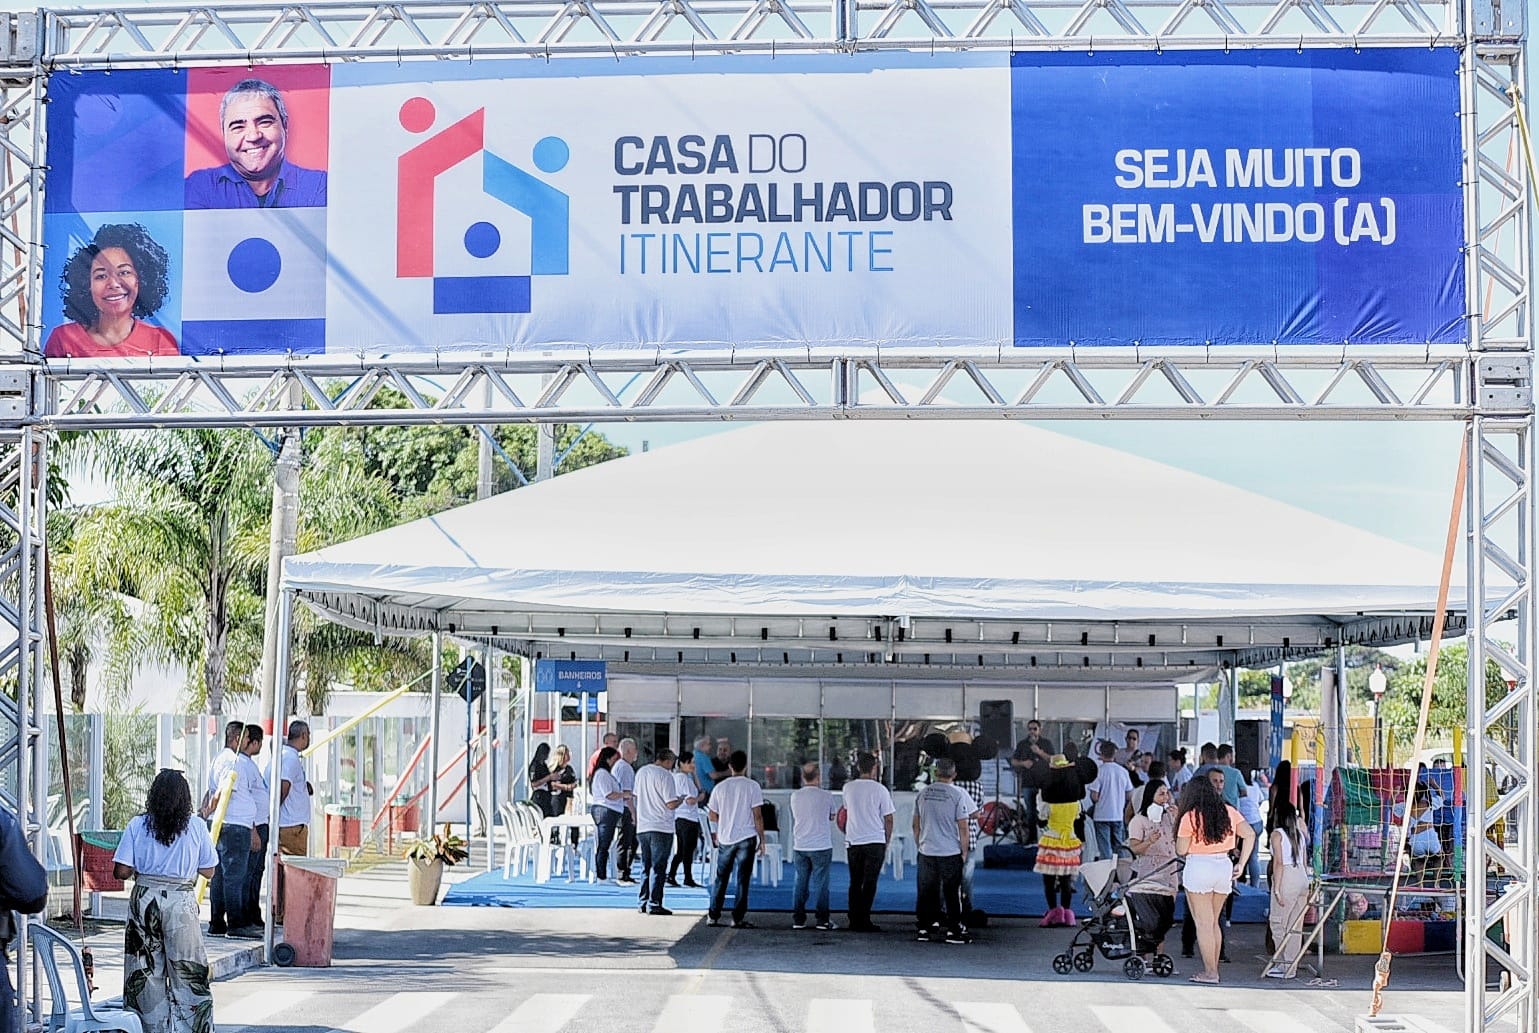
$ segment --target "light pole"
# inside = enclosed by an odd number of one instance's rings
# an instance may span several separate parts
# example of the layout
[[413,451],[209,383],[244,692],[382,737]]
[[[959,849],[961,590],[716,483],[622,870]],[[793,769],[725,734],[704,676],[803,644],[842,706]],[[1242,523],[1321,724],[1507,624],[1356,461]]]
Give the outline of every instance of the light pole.
[[1378,664],[1369,677],[1369,687],[1373,697],[1372,712],[1372,720],[1374,739],[1374,767],[1381,767],[1385,762],[1385,753],[1380,716],[1380,706],[1387,687],[1387,678]]

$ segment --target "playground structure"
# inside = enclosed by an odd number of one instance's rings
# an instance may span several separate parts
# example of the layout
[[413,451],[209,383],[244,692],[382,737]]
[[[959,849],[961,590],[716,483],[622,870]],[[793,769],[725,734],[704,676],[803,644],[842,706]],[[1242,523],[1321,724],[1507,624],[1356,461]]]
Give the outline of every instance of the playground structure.
[[[996,418],[1433,419],[1463,421],[1468,433],[1468,612],[1471,727],[1467,766],[1513,784],[1494,804],[1482,793],[1467,800],[1466,872],[1501,868],[1505,881],[1493,897],[1479,878],[1465,891],[1468,1029],[1481,1029],[1510,1014],[1525,1029],[1539,1019],[1539,874],[1533,863],[1539,769],[1533,651],[1536,639],[1532,381],[1531,172],[1526,162],[1524,8],[1466,2],[1341,5],[1256,3],[1152,4],[857,2],[769,4],[728,0],[660,3],[323,4],[192,9],[154,6],[9,13],[4,17],[0,189],[0,329],[12,359],[0,379],[5,591],[3,613],[11,632],[0,660],[17,693],[0,698],[6,731],[0,786],[41,850],[44,778],[35,744],[46,657],[41,590],[49,435],[58,431],[163,427],[656,419]],[[1286,347],[1262,341],[1192,349],[995,348],[956,354],[938,346],[899,353],[853,346],[691,354],[500,351],[400,357],[122,365],[41,359],[43,180],[48,163],[42,113],[51,70],[313,61],[660,55],[844,54],[850,51],[1219,50],[1452,48],[1458,51],[1468,327],[1458,345]],[[1481,689],[1487,659],[1512,680],[1512,691],[1489,708]],[[1490,625],[1511,614],[1519,625],[1513,648],[1494,641]],[[1255,648],[1277,660],[1307,651],[1284,638]],[[399,389],[399,408],[369,409],[378,387]],[[17,951],[16,978],[25,995],[29,968],[25,944]],[[927,382],[917,394],[894,386],[897,372]],[[961,404],[938,404],[943,394],[964,388]],[[1510,722],[1517,736],[1492,738]]]

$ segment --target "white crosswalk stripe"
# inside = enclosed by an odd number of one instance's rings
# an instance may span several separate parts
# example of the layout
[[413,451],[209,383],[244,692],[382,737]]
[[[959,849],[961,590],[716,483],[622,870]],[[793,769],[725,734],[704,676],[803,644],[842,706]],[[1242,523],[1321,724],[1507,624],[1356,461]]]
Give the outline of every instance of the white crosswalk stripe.
[[668,998],[654,1026],[657,1033],[674,1033],[681,1029],[712,1029],[723,1028],[733,998],[724,996],[685,994],[675,994]]
[[331,1030],[331,1033],[400,1033],[413,1027],[428,1015],[447,1004],[458,995],[452,992],[403,992],[395,994],[351,1020],[344,1029]]
[[872,1001],[865,999],[814,999],[809,1002],[805,1033],[874,1033],[875,1023]]
[[1274,1010],[1231,1008],[1227,1013],[1255,1033],[1314,1033],[1314,1028],[1286,1013]]
[[963,1033],[1032,1033],[1015,1006],[1003,1003],[958,1002],[953,1005],[961,1019]]
[[520,1005],[489,1033],[527,1033],[531,1030],[540,1029],[554,1032],[559,1030],[573,1019],[582,1006],[591,999],[591,995],[575,994],[549,994],[543,993],[534,995]]
[[271,1017],[302,1003],[313,995],[313,991],[299,990],[273,989],[249,996],[241,1003],[239,1012],[241,1025],[220,1024],[220,1029],[227,1029],[234,1033],[264,1026]]
[[1140,1033],[1175,1033],[1153,1008],[1142,1006],[1111,1006],[1091,1005],[1090,1010],[1107,1030],[1117,1033],[1129,1030],[1136,1030]]

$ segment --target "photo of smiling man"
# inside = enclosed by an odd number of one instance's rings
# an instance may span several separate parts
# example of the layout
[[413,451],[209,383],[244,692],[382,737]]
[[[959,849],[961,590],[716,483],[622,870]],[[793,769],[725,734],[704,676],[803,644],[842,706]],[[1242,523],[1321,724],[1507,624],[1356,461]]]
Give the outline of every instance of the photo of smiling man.
[[327,172],[301,167],[286,159],[289,130],[289,112],[281,92],[269,82],[250,77],[234,84],[224,95],[220,105],[219,123],[228,162],[192,172],[185,180],[185,207],[190,210],[260,208],[303,208],[324,207],[327,202]]

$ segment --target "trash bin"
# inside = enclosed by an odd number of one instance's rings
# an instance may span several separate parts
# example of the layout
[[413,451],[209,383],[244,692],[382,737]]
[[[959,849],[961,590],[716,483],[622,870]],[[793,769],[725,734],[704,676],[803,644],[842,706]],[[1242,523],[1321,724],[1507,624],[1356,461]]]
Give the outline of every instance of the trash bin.
[[337,882],[345,871],[345,861],[299,856],[281,856],[280,861],[285,869],[285,885],[283,942],[275,951],[274,962],[301,967],[330,967],[332,956]]
[[331,805],[326,808],[326,855],[331,856],[340,848],[361,846],[361,821],[359,808],[349,806]]

